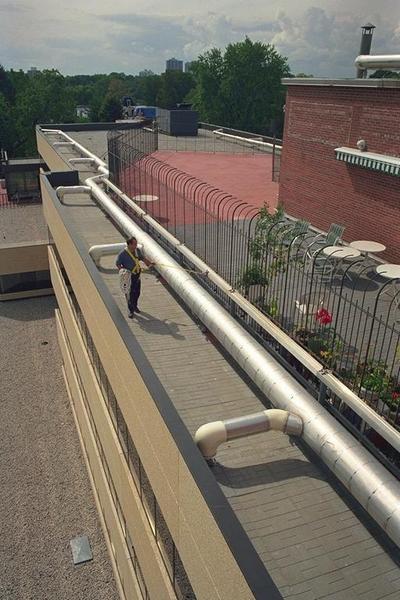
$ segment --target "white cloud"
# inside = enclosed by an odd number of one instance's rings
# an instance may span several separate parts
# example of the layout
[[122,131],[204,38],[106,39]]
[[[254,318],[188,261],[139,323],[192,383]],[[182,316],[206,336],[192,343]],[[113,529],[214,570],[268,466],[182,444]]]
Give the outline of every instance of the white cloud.
[[147,67],[159,73],[164,69],[165,59],[173,56],[189,61],[214,46],[224,48],[228,43],[239,41],[247,34],[252,39],[274,44],[279,52],[286,56],[293,73],[304,71],[318,76],[339,77],[354,75],[354,59],[358,53],[360,41],[360,26],[369,20],[376,25],[372,51],[376,53],[397,53],[400,39],[400,5],[397,0],[381,0],[378,13],[375,0],[338,0],[334,3],[324,0],[320,0],[317,6],[310,0],[270,0],[269,4],[262,0],[219,0],[217,10],[215,1],[205,0],[189,12],[187,0],[168,0],[164,3],[154,0],[137,0],[133,6],[131,0],[114,0],[111,7],[102,0],[88,0],[83,4],[77,0],[62,1],[54,4],[53,0],[36,0],[34,9],[26,2],[3,3],[0,7],[0,17],[7,26],[3,28],[0,40],[0,58],[6,67],[27,69],[32,65],[42,68],[57,68],[64,73],[87,73],[117,71],[135,73]]

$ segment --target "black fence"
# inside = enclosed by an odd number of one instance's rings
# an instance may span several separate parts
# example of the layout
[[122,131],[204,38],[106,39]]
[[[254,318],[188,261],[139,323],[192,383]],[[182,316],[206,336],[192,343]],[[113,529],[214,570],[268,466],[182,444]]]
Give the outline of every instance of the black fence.
[[[330,243],[306,224],[289,220],[281,210],[271,216],[266,209],[259,210],[150,156],[127,150],[125,144],[119,145],[117,139],[115,144],[109,147],[109,162],[119,167],[112,170],[115,183],[150,215],[246,297],[283,330],[337,376],[379,414],[396,428],[400,429],[400,340],[399,313],[400,291],[393,282],[378,275],[376,269],[377,263],[368,256],[360,255],[347,259],[324,251]],[[400,464],[397,453],[389,445],[340,399],[328,390],[300,363],[246,315],[233,309],[231,301],[205,277],[199,276],[199,280],[271,352],[322,402],[360,438],[376,452],[383,454],[392,466]]]

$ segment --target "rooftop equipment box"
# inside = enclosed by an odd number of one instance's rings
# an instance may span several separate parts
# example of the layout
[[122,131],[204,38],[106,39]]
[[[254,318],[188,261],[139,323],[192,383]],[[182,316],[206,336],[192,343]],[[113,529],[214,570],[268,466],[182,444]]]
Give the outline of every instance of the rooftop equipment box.
[[197,136],[198,130],[198,115],[197,111],[182,109],[169,110],[160,108],[157,107],[156,114],[157,123],[160,131],[169,135],[176,136]]

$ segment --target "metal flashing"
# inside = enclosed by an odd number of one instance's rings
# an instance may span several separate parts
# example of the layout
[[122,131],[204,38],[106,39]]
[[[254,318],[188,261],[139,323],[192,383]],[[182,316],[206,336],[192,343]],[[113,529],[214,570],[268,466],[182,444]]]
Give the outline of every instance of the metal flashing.
[[81,564],[89,561],[93,560],[93,556],[90,545],[88,537],[85,535],[79,536],[71,540],[70,543],[71,548],[73,557],[73,561],[75,565]]
[[343,79],[315,78],[311,77],[309,78],[283,78],[281,81],[284,86],[298,86],[331,87],[360,88],[392,88],[396,89],[400,88],[400,79]]

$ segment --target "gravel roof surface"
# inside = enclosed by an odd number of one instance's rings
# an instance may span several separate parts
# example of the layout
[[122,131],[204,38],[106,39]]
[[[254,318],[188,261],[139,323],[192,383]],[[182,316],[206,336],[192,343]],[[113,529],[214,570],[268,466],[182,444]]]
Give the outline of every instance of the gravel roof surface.
[[22,205],[13,204],[6,206],[0,207],[0,245],[7,245],[13,243],[39,241],[48,241],[48,233],[43,214],[42,204]]
[[[117,600],[119,597],[80,446],[61,370],[61,357],[56,337],[54,310],[56,303],[54,297],[41,298],[0,303],[0,369],[1,375],[0,412],[0,600]],[[69,540],[80,535],[88,535],[93,554],[93,561],[77,566],[73,565]]]

